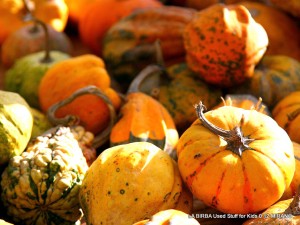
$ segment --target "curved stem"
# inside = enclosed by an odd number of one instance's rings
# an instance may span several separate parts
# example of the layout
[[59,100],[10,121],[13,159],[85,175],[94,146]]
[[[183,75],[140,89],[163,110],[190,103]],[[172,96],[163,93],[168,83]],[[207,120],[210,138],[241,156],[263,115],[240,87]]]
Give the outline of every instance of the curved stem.
[[289,121],[291,121],[295,119],[300,113],[300,108],[299,108],[294,111],[288,114],[287,115]]
[[160,72],[158,73],[160,73],[164,72],[164,68],[158,65],[152,64],[154,65],[149,65],[142,70],[133,80],[130,85],[128,89],[127,94],[130,93],[139,92],[140,88],[140,86],[144,80],[154,73]]
[[65,99],[54,104],[49,108],[47,112],[47,116],[49,120],[52,124],[58,125],[71,126],[79,124],[80,120],[81,119],[76,116],[72,115],[68,115],[63,118],[59,118],[55,117],[55,112],[60,108],[70,103],[76,99],[78,97],[83,95],[90,94],[96,95],[106,102],[109,110],[110,115],[110,119],[108,127],[99,134],[100,135],[95,136],[93,143],[93,148],[97,148],[105,143],[109,138],[110,132],[115,123],[116,119],[116,113],[113,105],[110,99],[98,88],[94,86],[90,85],[83,88],[79,89],[72,94],[72,95]]
[[255,140],[244,136],[243,135],[241,128],[244,122],[244,116],[242,116],[241,120],[239,125],[234,127],[232,130],[225,130],[221,128],[216,126],[208,121],[205,117],[203,112],[206,108],[200,100],[200,103],[195,106],[196,111],[199,119],[203,125],[205,127],[213,133],[219,136],[227,142],[227,144],[226,149],[229,150],[238,155],[241,156],[243,151],[250,149],[249,144]]

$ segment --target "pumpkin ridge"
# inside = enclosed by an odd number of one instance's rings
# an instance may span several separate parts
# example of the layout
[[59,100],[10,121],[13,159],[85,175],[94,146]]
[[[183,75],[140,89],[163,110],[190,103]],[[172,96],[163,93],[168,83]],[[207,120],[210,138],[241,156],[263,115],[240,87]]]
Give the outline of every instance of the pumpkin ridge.
[[219,200],[218,196],[220,195],[222,189],[221,187],[224,180],[225,174],[226,174],[226,170],[223,171],[218,184],[217,187],[216,194],[213,196],[211,204],[212,207],[217,207],[218,203],[218,198]]
[[246,204],[247,207],[248,205],[247,210],[248,212],[252,212],[253,210],[253,198],[251,194],[251,186],[248,175],[247,174],[246,169],[244,163],[242,163],[242,167],[244,178],[244,186],[243,190],[244,198],[244,204],[245,202],[244,209]]

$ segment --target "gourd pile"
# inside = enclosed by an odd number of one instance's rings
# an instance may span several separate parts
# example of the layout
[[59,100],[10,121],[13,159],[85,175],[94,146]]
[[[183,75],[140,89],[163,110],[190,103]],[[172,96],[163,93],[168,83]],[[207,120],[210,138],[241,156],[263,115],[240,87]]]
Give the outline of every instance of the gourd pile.
[[250,1],[232,0],[219,1],[173,0],[2,0],[0,4],[0,47],[1,53],[0,131],[0,223],[20,225],[110,225],[177,224],[183,225],[216,224],[244,225],[257,224],[300,224],[300,0],[254,0]]

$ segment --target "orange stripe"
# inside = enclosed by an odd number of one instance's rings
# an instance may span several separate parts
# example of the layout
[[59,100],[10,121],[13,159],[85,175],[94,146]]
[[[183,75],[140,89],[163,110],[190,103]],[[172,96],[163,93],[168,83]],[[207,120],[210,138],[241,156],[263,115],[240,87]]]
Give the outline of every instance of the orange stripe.
[[244,187],[243,191],[244,197],[244,210],[245,208],[247,212],[252,212],[253,210],[253,197],[251,191],[251,186],[247,173],[246,173],[244,165],[241,167],[243,168],[244,180]]

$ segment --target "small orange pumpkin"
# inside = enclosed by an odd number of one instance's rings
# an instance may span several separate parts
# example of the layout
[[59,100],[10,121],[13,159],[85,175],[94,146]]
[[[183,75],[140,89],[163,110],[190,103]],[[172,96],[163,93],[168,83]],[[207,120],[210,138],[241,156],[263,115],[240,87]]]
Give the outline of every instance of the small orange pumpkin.
[[[88,54],[78,56],[59,62],[49,69],[40,81],[38,97],[39,95],[40,106],[43,112],[46,112],[54,104],[68,97],[77,90],[89,85],[94,85],[103,91],[111,101],[116,111],[117,111],[121,104],[121,100],[119,95],[114,89],[110,87],[111,81],[102,59],[94,55]],[[60,108],[56,113],[56,117],[64,117],[68,115],[74,115],[79,117],[81,125],[87,130],[92,132],[95,134],[99,133],[107,127],[109,120],[109,109],[107,105],[103,100],[96,96],[88,95],[79,97],[69,104]]]
[[198,74],[200,78],[211,84],[226,88],[243,83],[247,78],[252,77],[256,65],[260,60],[266,51],[268,44],[268,37],[264,28],[253,19],[247,8],[241,5],[231,5],[215,4],[203,10],[200,10],[187,25],[183,34],[184,40],[184,44],[186,51],[186,60],[189,67]]
[[253,110],[246,110],[241,108],[230,106],[224,106],[207,112],[203,114],[204,107],[201,102],[196,106],[196,110],[199,117],[183,134],[180,138],[177,145],[178,163],[179,169],[183,179],[191,191],[193,195],[205,204],[218,210],[224,213],[231,213],[242,214],[255,213],[267,208],[279,200],[285,190],[290,184],[294,175],[295,169],[295,162],[292,142],[286,133],[271,117]]
[[272,111],[272,115],[273,117],[279,125],[280,126],[287,132],[293,142],[294,141],[300,144],[300,134],[299,130],[300,124],[300,91],[294,91],[289,94],[282,99],[277,103]]

